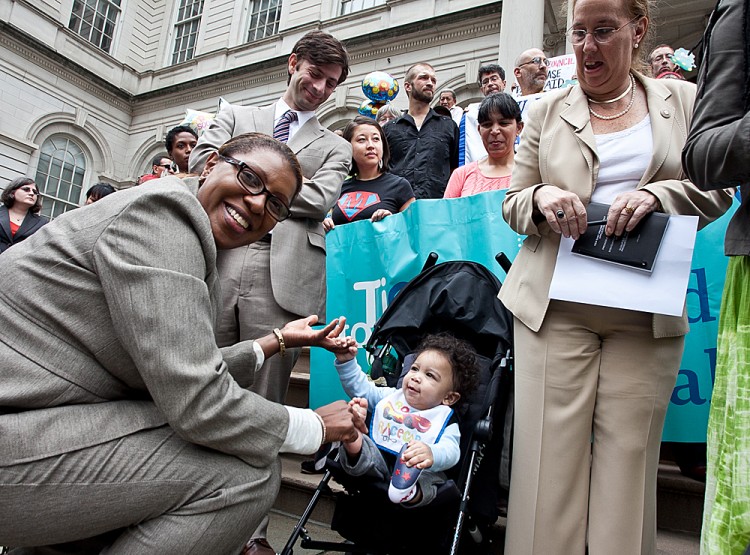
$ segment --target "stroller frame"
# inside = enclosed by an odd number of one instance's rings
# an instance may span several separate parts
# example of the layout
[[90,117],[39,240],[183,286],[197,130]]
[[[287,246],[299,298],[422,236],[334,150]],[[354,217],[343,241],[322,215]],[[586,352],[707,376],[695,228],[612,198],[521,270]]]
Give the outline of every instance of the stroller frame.
[[[494,421],[498,413],[503,414],[504,408],[496,406],[501,383],[508,381],[512,367],[512,352],[509,341],[505,349],[497,348],[489,368],[490,376],[485,395],[483,416],[476,421],[472,429],[468,449],[462,456],[462,466],[459,480],[460,498],[456,522],[449,554],[454,555],[458,553],[462,532],[470,515],[469,505],[471,488],[484,456],[486,448],[493,436]],[[329,481],[334,477],[327,460],[325,472],[310,501],[293,530],[280,555],[293,555],[294,544],[301,538],[300,544],[301,548],[351,553],[386,553],[370,546],[359,546],[348,541],[340,542],[319,541],[312,538],[305,527],[321,496],[330,492]],[[381,347],[376,344],[383,327],[382,323],[387,321],[391,309],[398,305],[397,300],[416,282],[436,266],[437,258],[436,253],[431,253],[419,275],[412,279],[397,296],[376,324],[365,348],[375,356],[376,361],[380,361],[390,352],[391,339],[387,338]],[[507,273],[511,263],[501,252],[495,258]],[[403,346],[392,345],[402,357],[406,354]],[[337,464],[338,452],[332,460]],[[476,265],[489,274],[484,266]],[[475,535],[471,529],[470,534],[474,540]],[[372,371],[377,371],[375,362]]]

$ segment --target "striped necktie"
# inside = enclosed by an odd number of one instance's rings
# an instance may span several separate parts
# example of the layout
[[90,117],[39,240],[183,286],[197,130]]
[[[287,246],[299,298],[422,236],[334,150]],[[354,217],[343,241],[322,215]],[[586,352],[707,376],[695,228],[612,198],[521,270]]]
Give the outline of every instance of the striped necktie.
[[274,127],[273,137],[278,140],[285,143],[289,140],[289,136],[290,123],[297,120],[297,113],[291,110],[288,110],[283,114]]

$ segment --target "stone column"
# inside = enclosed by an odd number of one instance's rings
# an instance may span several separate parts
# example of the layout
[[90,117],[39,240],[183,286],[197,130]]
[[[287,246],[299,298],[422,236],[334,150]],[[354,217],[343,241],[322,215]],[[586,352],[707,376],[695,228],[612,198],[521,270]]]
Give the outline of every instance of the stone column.
[[515,59],[523,51],[534,47],[543,48],[544,18],[545,0],[503,0],[502,7],[498,63],[505,69],[508,86],[514,81],[513,72]]

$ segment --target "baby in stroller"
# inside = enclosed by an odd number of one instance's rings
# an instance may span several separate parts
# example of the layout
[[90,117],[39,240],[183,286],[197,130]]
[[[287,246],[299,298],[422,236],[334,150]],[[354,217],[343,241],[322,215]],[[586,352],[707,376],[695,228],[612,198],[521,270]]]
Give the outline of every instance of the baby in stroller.
[[460,458],[460,431],[453,407],[474,390],[478,379],[475,352],[470,344],[447,333],[426,336],[417,349],[415,358],[403,380],[401,388],[379,387],[368,380],[355,359],[357,348],[350,340],[348,352],[337,353],[335,366],[345,391],[352,399],[350,406],[362,416],[372,407],[370,435],[359,434],[357,440],[341,445],[339,459],[342,469],[351,476],[367,476],[390,483],[389,494],[391,501],[406,507],[427,506],[434,498],[438,488],[446,479],[444,472],[457,464]]

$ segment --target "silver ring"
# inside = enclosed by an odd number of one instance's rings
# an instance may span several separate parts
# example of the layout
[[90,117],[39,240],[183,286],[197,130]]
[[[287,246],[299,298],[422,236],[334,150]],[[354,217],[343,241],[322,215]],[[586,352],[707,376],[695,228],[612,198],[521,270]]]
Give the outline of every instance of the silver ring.
[[563,219],[565,216],[565,212],[561,209],[556,212],[556,215],[558,219]]

